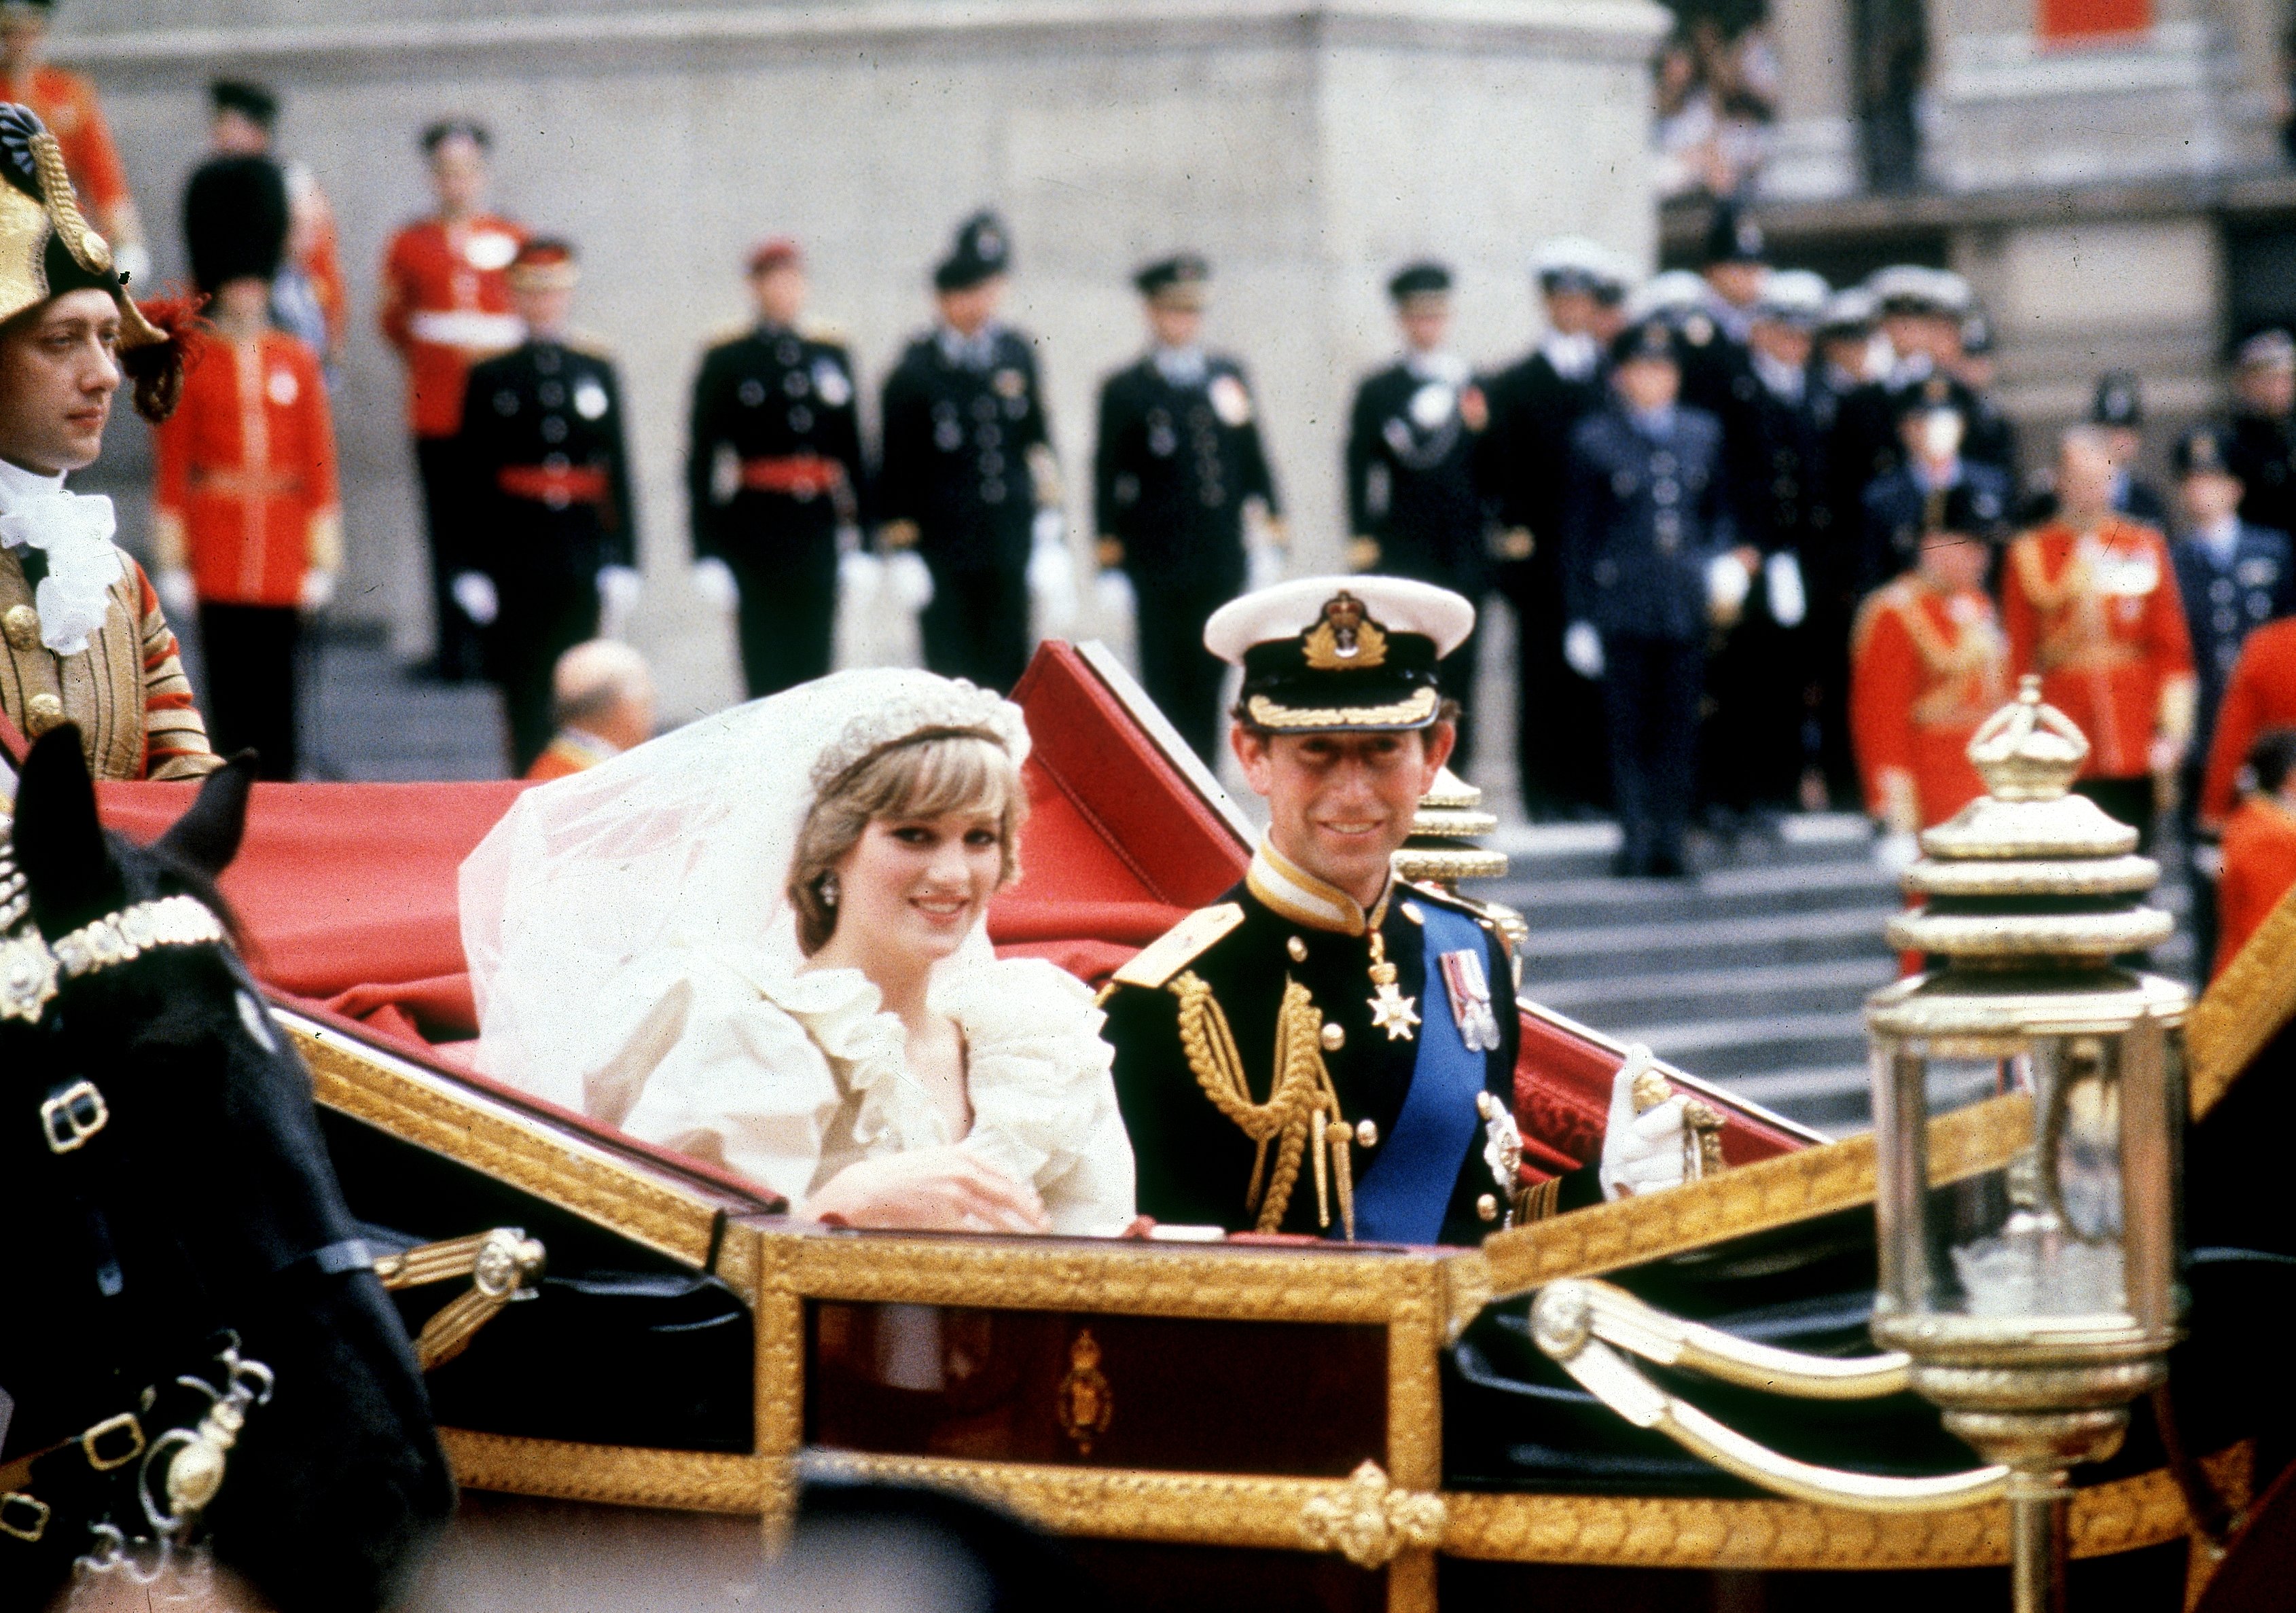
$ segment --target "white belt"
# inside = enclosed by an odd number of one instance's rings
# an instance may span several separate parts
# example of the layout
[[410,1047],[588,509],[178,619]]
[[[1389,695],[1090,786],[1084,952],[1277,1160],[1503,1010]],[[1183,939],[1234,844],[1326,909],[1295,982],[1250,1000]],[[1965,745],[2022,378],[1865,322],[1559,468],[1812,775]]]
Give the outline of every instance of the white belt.
[[409,328],[415,338],[429,343],[468,348],[506,349],[519,346],[527,336],[523,323],[515,315],[489,313],[474,310],[429,310],[414,313]]

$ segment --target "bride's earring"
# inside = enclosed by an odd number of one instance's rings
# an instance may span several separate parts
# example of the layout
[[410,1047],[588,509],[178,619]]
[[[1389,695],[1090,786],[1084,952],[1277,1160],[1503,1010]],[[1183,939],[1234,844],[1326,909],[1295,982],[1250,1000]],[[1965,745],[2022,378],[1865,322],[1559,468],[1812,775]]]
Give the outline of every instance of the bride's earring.
[[837,875],[832,872],[824,875],[818,885],[820,898],[824,907],[833,908],[839,904],[840,888]]

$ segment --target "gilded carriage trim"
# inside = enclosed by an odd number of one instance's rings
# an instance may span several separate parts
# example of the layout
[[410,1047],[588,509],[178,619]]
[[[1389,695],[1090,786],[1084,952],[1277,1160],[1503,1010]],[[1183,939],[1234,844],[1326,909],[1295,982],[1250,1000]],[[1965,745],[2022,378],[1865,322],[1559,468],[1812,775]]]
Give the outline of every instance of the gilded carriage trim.
[[[1489,1237],[1479,1251],[1488,1274],[1483,1281],[1462,1273],[1453,1282],[1452,1334],[1464,1328],[1482,1303],[1517,1295],[1563,1277],[1592,1275],[1872,1202],[1875,1189],[1875,1150],[1868,1134],[1742,1166],[1668,1191],[1593,1206]],[[1931,1121],[1929,1151],[1931,1180],[1942,1183],[2005,1166],[2030,1132],[2030,1097],[2015,1093],[1974,1104]]]
[[2190,1112],[2196,1120],[2207,1114],[2262,1049],[2296,1014],[2296,890],[2292,890],[2259,928],[2225,970],[2207,987],[2186,1021]]
[[[1875,1514],[1796,1502],[1452,1493],[1447,1494],[1444,1554],[1480,1560],[1598,1566],[1762,1570],[1916,1569],[1997,1566],[2009,1560],[2009,1523],[2005,1502],[1926,1514]],[[2074,1491],[2069,1539],[2076,1558],[2115,1554],[2163,1543],[2185,1535],[2190,1524],[2181,1493],[2165,1469]],[[2244,1445],[2203,1460],[2211,1478],[2243,1495],[2251,1453]]]
[[697,1192],[676,1186],[566,1132],[555,1130],[407,1061],[359,1044],[275,1003],[273,1011],[290,1032],[312,1074],[316,1101],[404,1141],[464,1164],[699,1270],[709,1264],[718,1207]]
[[1323,1249],[1252,1249],[1118,1240],[934,1237],[928,1234],[835,1233],[761,1225],[760,1298],[784,1291],[816,1299],[1180,1317],[1388,1324],[1406,1306],[1425,1306],[1431,1322],[1442,1295],[1444,1263],[1460,1257],[1438,1250],[1399,1252]]
[[1351,1527],[1368,1494],[1382,1514],[1403,1519],[1388,1554],[1359,1566],[1381,1567],[1406,1545],[1432,1545],[1437,1531],[1425,1527],[1430,1515],[1439,1521],[1446,1503],[1439,1495],[1393,1485],[1374,1464],[1364,1464],[1379,1476],[1376,1488],[1358,1479],[1248,1477],[997,1462],[808,1450],[800,1466],[804,1477],[919,1484],[957,1491],[1001,1504],[1059,1534],[1103,1538],[1281,1550],[1342,1552],[1342,1540],[1358,1541],[1374,1531]]
[[467,1488],[597,1503],[741,1515],[758,1515],[766,1498],[767,1477],[760,1461],[750,1455],[591,1445],[519,1437],[443,1427],[439,1432],[456,1481]]

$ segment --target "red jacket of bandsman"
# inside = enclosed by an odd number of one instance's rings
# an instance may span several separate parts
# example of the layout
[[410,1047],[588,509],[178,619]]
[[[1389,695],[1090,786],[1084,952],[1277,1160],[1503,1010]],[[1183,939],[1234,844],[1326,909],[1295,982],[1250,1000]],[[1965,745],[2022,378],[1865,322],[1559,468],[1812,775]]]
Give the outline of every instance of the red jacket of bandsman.
[[2226,825],[2222,839],[2223,862],[2218,891],[2219,944],[2212,971],[2221,972],[2296,884],[2296,813],[2276,798],[2258,793],[2242,803]]
[[452,221],[435,217],[407,225],[394,237],[385,257],[381,317],[382,333],[401,353],[407,365],[410,425],[416,438],[449,438],[458,431],[468,370],[474,361],[514,348],[525,339],[522,327],[512,311],[505,272],[527,236],[522,227],[497,217],[483,214]]
[[2006,645],[1990,602],[1980,590],[1945,591],[1915,571],[1876,591],[1863,602],[1853,628],[1849,714],[1854,748],[1869,809],[1894,832],[1909,832],[1944,822],[1986,790],[1964,751],[1975,731],[2007,698]]
[[2218,713],[2202,788],[2200,817],[2205,828],[2221,829],[2234,808],[2238,775],[2254,741],[2269,729],[2296,725],[2296,618],[2284,618],[2256,628],[2244,642],[2227,684]]
[[2003,580],[2003,613],[2013,675],[2039,673],[2045,699],[2079,725],[2092,746],[2083,776],[2120,780],[2148,774],[2152,741],[2164,735],[2184,743],[2192,732],[2195,685],[2188,631],[2166,544],[2157,530],[2110,516],[2092,532],[2078,534],[2060,521],[2017,538],[2010,551]]
[[42,62],[20,78],[0,75],[0,99],[30,106],[54,136],[77,193],[111,228],[117,230],[119,210],[133,205],[126,174],[91,84],[82,75]]
[[203,602],[294,607],[299,603],[307,571],[340,569],[341,535],[335,448],[327,397],[316,358],[302,342],[268,330],[252,340],[211,340],[188,371],[177,411],[158,430],[153,542],[163,569],[188,568]]

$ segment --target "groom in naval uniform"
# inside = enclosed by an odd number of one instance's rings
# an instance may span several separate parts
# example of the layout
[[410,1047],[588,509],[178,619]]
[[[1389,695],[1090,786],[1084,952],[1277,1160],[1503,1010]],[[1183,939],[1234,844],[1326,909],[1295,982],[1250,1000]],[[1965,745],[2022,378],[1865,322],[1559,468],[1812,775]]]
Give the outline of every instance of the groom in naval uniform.
[[1396,879],[1390,862],[1456,742],[1456,705],[1439,693],[1437,667],[1472,630],[1473,607],[1459,594],[1423,582],[1360,576],[1296,579],[1233,601],[1207,623],[1206,647],[1243,670],[1231,744],[1246,779],[1269,802],[1270,826],[1241,884],[1177,926],[1117,971],[1104,997],[1119,1101],[1136,1152],[1139,1210],[1162,1222],[1398,1243],[1476,1242],[1490,1232],[1617,1191],[1669,1186],[1682,1179],[1682,1100],[1671,1099],[1606,1137],[1603,1169],[1522,1187],[1512,1107],[1519,1029],[1508,952],[1489,921],[1456,897]]

